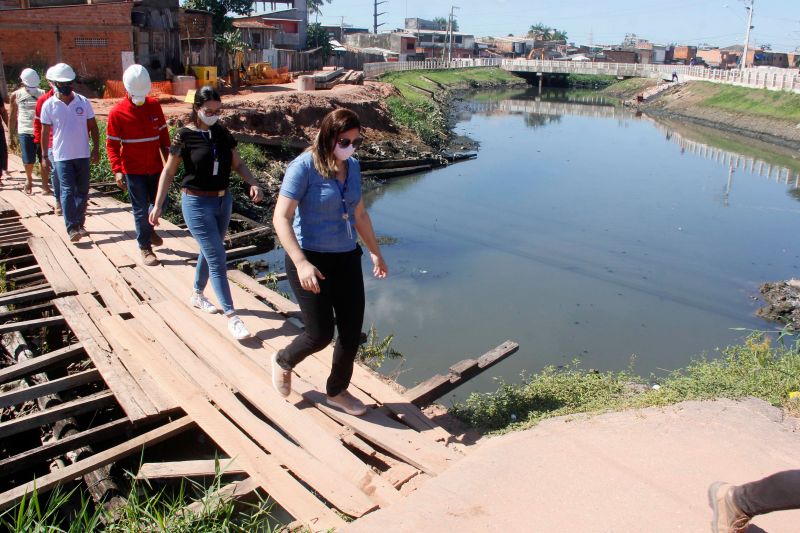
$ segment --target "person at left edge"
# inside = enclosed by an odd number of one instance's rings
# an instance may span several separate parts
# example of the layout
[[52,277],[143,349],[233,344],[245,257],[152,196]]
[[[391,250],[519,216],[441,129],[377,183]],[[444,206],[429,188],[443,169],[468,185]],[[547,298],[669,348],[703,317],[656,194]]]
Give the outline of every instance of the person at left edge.
[[263,191],[236,149],[237,142],[226,128],[218,123],[222,107],[221,96],[210,86],[205,86],[195,92],[191,122],[177,132],[171,144],[169,157],[161,174],[155,203],[150,213],[150,223],[157,227],[168,190],[182,161],[186,172],[182,180],[181,209],[185,223],[198,244],[200,251],[197,262],[193,293],[189,299],[189,305],[208,313],[215,313],[218,309],[202,294],[209,280],[228,320],[228,329],[235,339],[242,340],[252,336],[239,316],[235,312],[228,279],[224,241],[232,212],[232,196],[229,186],[232,171],[236,171],[249,186],[249,197],[255,204],[263,200]]
[[163,244],[162,238],[158,236],[149,221],[149,210],[155,200],[159,177],[163,167],[162,161],[166,160],[170,143],[168,128],[160,105],[156,99],[148,97],[151,87],[150,75],[142,65],[134,64],[127,68],[123,75],[123,83],[127,92],[127,97],[115,105],[108,113],[106,147],[109,162],[117,184],[123,190],[128,190],[135,222],[138,245],[141,251],[143,263],[147,266],[158,266],[159,262],[151,247]]
[[[25,68],[20,75],[22,86],[10,96],[10,126],[13,140],[15,133],[18,139],[26,177],[26,182],[23,189],[27,194],[32,194],[33,170],[37,157],[41,164],[42,156],[40,147],[34,140],[34,128],[35,110],[38,99],[45,93],[39,88],[40,78],[37,72],[30,68]],[[48,175],[42,174],[42,193],[47,194],[52,194],[49,184]]]
[[[68,235],[71,242],[75,243],[89,234],[84,227],[88,200],[90,173],[90,162],[96,165],[99,161],[99,132],[91,103],[83,96],[73,91],[75,72],[69,65],[61,63],[54,66],[52,73],[55,94],[43,104],[40,118],[42,125],[41,140],[43,153],[47,152],[51,128],[53,133],[53,155],[60,185],[61,205]],[[89,133],[91,131],[92,147],[90,156]]]

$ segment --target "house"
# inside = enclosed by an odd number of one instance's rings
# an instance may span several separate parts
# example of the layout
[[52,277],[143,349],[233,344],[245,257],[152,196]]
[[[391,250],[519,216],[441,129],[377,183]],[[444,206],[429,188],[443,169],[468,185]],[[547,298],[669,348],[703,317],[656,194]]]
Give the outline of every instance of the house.
[[234,18],[233,27],[239,29],[245,42],[254,50],[276,49],[302,50],[306,48],[307,37],[308,15],[306,0],[282,0],[273,2],[271,0],[264,5],[284,4],[282,5],[293,6],[289,9]]
[[636,64],[639,56],[635,50],[626,50],[619,48],[607,48],[602,51],[602,56],[604,57],[606,62],[615,63],[629,63]]
[[666,45],[655,44],[641,38],[632,48],[637,52],[637,62],[643,64],[664,64],[666,59],[666,53],[667,49]]
[[416,52],[428,59],[447,59],[450,46],[450,38],[452,34],[452,58],[471,58],[475,56],[475,35],[459,32],[450,32],[439,29],[439,25],[435,22],[417,18],[406,18],[405,23],[405,32],[417,37]]
[[713,48],[709,49],[698,50],[697,57],[703,60],[708,66],[713,68],[728,69],[734,68],[737,66],[741,56],[742,50],[737,51],[733,50],[717,48]]
[[367,33],[355,33],[346,35],[345,44],[350,47],[360,49],[374,54],[377,48],[387,59],[394,58],[400,61],[409,61],[422,60],[425,58],[418,55],[417,50],[418,43],[416,35],[400,31],[396,32],[375,34]]
[[0,49],[7,65],[46,67],[61,61],[71,65],[80,77],[102,80],[120,80],[125,67],[134,62],[145,65],[154,80],[164,80],[166,66],[178,73],[187,59],[182,47],[189,41],[191,50],[203,55],[197,61],[214,61],[214,44],[206,30],[201,35],[191,28],[211,26],[211,14],[203,11],[194,11],[186,20],[189,25],[189,40],[181,40],[181,33],[186,36],[186,28],[181,28],[181,9],[177,0],[142,0],[135,2],[118,2],[88,3],[75,0],[0,0],[0,33]]
[[370,30],[366,28],[358,28],[350,26],[332,25],[323,25],[322,27],[327,33],[331,39],[343,43],[345,42],[348,35],[363,33],[369,33]]
[[672,61],[678,63],[688,64],[697,57],[697,47],[691,46],[680,46],[673,46]]

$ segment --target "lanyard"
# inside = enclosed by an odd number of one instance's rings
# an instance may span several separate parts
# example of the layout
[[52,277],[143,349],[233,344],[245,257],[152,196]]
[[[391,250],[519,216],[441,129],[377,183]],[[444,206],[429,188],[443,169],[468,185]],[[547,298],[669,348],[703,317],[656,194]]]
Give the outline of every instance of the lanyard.
[[347,191],[349,174],[349,164],[348,167],[348,171],[346,175],[344,184],[341,183],[335,175],[333,179],[341,196],[343,213],[342,218],[346,225],[349,239],[353,239],[353,235],[349,217],[348,209],[345,197]]
[[[207,133],[208,133],[208,142],[211,146],[213,158],[213,164],[212,175],[217,176],[219,172],[219,160],[216,143],[214,143],[210,128]],[[200,132],[203,136],[204,140],[206,139],[205,132]]]

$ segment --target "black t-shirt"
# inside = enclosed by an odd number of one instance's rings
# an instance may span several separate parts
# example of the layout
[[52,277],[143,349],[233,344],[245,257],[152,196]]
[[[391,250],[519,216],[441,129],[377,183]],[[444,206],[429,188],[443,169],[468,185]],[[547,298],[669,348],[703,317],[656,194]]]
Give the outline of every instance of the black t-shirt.
[[[207,191],[216,191],[228,189],[230,179],[232,159],[232,150],[237,146],[237,142],[227,129],[216,123],[206,132],[186,127],[180,129],[176,134],[169,149],[171,154],[181,156],[184,164],[185,176],[181,184],[185,188]],[[217,175],[213,174],[216,158],[218,162]]]

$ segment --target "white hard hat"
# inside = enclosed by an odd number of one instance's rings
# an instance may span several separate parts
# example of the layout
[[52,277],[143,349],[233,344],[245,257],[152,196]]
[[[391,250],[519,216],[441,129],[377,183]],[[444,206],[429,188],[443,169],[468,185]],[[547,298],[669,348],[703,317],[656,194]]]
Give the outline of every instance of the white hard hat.
[[31,87],[38,87],[40,82],[40,78],[37,72],[30,68],[25,68],[20,75],[20,79],[26,86]]
[[124,71],[123,78],[123,84],[127,92],[134,97],[143,97],[147,96],[151,89],[151,82],[149,74],[143,66],[138,64],[133,64]]
[[74,70],[68,65],[64,63],[59,63],[49,69],[46,76],[49,80],[57,82],[69,82],[74,80],[76,76]]

